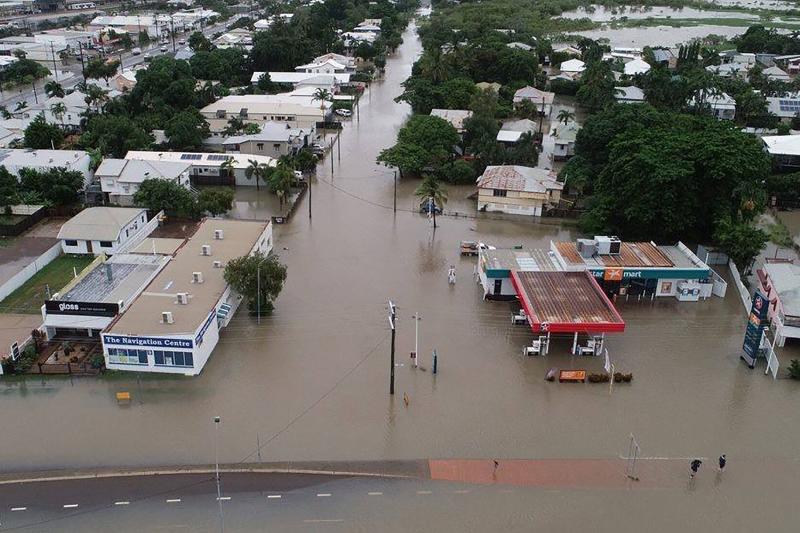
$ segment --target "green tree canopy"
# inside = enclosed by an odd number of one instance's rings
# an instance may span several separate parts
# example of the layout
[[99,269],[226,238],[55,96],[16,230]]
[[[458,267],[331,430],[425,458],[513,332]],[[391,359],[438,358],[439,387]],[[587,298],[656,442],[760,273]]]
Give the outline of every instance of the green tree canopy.
[[225,214],[232,208],[234,197],[234,190],[230,188],[213,188],[207,187],[201,189],[197,197],[198,209],[202,212],[207,212],[214,216]]
[[92,116],[89,120],[79,142],[82,147],[99,149],[103,155],[119,158],[123,158],[129,150],[147,150],[154,141],[153,137],[143,129],[133,120],[123,115],[104,114]]
[[108,81],[108,79],[114,76],[119,68],[120,62],[115,60],[113,61],[107,61],[101,58],[95,58],[88,61],[84,69],[85,77],[88,79],[98,79],[102,78]]
[[459,143],[460,139],[458,134],[454,127],[447,121],[438,117],[427,115],[415,115],[399,130],[397,143],[392,147],[381,152],[378,157],[378,161],[399,168],[401,172],[418,173],[429,165],[439,165],[449,158],[452,153],[453,147]]
[[279,295],[283,287],[287,274],[286,266],[282,264],[277,256],[273,254],[266,256],[259,251],[254,254],[233,259],[227,263],[224,273],[224,279],[231,287],[235,291],[247,299],[249,309],[252,313],[271,314],[274,308],[274,301]]
[[24,194],[32,194],[52,205],[71,205],[78,201],[78,193],[83,189],[85,180],[84,176],[81,172],[60,167],[41,171],[29,168],[20,169],[20,192]]
[[202,115],[195,109],[180,111],[167,121],[165,130],[165,134],[168,138],[170,147],[177,150],[193,150],[201,148],[204,139],[210,136],[210,131],[208,123]]
[[64,138],[63,130],[57,125],[48,123],[42,114],[38,114],[24,131],[24,140],[26,147],[36,149],[44,149],[59,148],[63,142]]
[[134,195],[134,204],[147,209],[153,213],[156,213],[163,210],[166,214],[182,217],[194,217],[197,212],[197,203],[191,192],[181,185],[170,180],[156,179],[145,179]]

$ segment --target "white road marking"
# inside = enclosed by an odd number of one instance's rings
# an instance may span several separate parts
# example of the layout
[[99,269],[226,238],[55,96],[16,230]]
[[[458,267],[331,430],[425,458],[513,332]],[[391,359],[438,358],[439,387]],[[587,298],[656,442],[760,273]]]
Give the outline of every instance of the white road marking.
[[306,519],[302,521],[305,523],[335,523],[342,522],[345,520],[341,519]]
[[417,494],[422,495],[432,494],[432,491],[426,490],[419,490],[418,489]]
[[167,498],[166,503],[177,503],[181,502],[181,499],[179,498],[175,498],[177,499],[168,499]]
[[371,496],[379,496],[383,495],[383,492],[368,492],[368,495]]
[[79,504],[65,504],[64,503],[63,508],[75,508],[79,507]]
[[23,511],[27,510],[27,507],[12,507],[10,510],[13,512],[19,511]]
[[280,495],[268,495],[267,498],[270,499],[281,499],[282,496]]
[[231,500],[231,497],[229,496],[223,496],[216,499],[219,501],[227,501]]
[[460,490],[455,490],[454,493],[457,494],[465,494],[470,492],[470,490],[462,489]]
[[[677,457],[655,456],[648,457],[636,457],[635,459],[640,460],[671,460],[690,461],[696,459],[704,460],[708,460],[708,458],[699,456],[685,457]],[[619,458],[623,460],[630,460],[635,458],[632,457],[627,457],[620,454]]]
[[329,497],[332,495],[329,493],[319,493],[318,492],[317,497]]
[[113,504],[119,506],[124,505],[128,505],[131,503],[128,501],[118,501]]

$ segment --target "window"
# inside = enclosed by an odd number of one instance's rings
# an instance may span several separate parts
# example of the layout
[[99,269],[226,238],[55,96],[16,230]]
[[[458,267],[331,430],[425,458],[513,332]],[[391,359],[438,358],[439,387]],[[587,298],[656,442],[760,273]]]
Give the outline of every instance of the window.
[[278,143],[274,143],[273,145],[273,149],[278,150],[280,149],[281,145]]
[[76,246],[78,245],[78,241],[76,240],[71,240],[67,239],[66,241],[65,239],[65,245],[68,246]]
[[257,150],[259,151],[263,151],[264,147],[264,143],[257,143]]
[[110,241],[100,241],[100,246],[104,248],[109,248],[113,247],[113,243]]
[[507,195],[507,191],[505,190],[497,189],[493,189],[493,196],[496,197],[506,197]]
[[129,231],[127,228],[125,232],[126,236],[127,238],[129,235]]
[[154,359],[157,366],[193,367],[193,354],[190,352],[180,352],[161,350],[156,350],[154,353]]
[[120,364],[141,365],[148,365],[147,351],[134,349],[112,348],[108,348],[108,358],[110,363]]

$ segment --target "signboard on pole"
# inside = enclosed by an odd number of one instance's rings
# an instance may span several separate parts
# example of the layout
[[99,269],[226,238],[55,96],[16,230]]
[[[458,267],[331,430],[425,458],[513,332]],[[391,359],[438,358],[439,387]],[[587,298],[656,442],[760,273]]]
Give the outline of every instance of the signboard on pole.
[[753,296],[752,303],[745,334],[743,345],[743,351],[741,358],[745,360],[750,368],[754,368],[760,347],[764,331],[767,325],[767,320],[769,301],[758,289]]

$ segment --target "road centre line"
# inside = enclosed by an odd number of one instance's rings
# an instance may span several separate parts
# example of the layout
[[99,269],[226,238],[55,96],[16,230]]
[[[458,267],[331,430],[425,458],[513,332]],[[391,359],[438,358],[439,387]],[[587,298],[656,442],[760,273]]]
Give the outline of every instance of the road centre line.
[[432,491],[426,490],[418,490],[417,493],[419,495],[425,495],[432,494]]
[[180,498],[177,498],[173,499],[168,499],[167,498],[166,503],[177,503],[181,502],[181,500]]
[[19,511],[23,511],[27,510],[27,507],[13,507],[9,510],[13,512]]
[[220,501],[227,501],[231,500],[231,497],[229,496],[224,496],[216,498],[218,499],[216,500]]
[[383,495],[383,492],[368,492],[368,495],[371,496],[379,496]]
[[341,519],[306,519],[302,521],[305,523],[337,523],[342,522],[345,520]]
[[282,497],[282,496],[278,494],[279,495],[267,495],[267,498],[270,499],[281,499]]
[[129,505],[131,503],[128,501],[118,501],[113,504],[119,506],[125,505]]
[[79,504],[65,504],[64,503],[63,508],[68,509],[75,508],[79,507]]
[[319,493],[318,492],[317,497],[330,497],[331,495],[331,493]]

